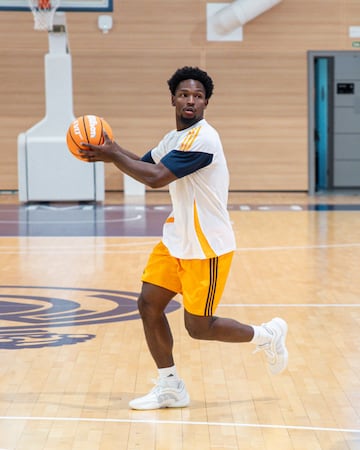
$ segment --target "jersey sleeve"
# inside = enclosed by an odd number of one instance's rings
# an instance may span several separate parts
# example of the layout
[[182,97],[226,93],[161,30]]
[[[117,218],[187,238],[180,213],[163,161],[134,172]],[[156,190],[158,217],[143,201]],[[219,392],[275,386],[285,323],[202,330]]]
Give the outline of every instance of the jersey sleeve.
[[152,153],[151,155],[152,150],[149,151],[145,154],[143,155],[141,159],[142,161],[150,163],[155,164],[155,162],[152,157]]
[[172,150],[161,159],[161,163],[165,165],[177,178],[181,178],[209,165],[213,159],[213,154],[202,152],[195,151],[187,152],[176,150]]

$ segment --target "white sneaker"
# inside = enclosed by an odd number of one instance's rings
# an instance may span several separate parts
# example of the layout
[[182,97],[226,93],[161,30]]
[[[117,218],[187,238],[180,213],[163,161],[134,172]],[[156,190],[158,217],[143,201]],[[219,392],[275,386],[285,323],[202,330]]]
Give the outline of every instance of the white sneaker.
[[166,408],[179,408],[188,406],[190,402],[189,394],[187,392],[185,385],[181,379],[176,387],[172,386],[166,379],[159,379],[155,381],[155,387],[146,395],[130,401],[129,405],[132,409],[141,410],[148,410]]
[[272,336],[271,340],[267,343],[257,346],[254,352],[264,351],[270,372],[275,375],[280,373],[285,370],[288,364],[288,352],[285,343],[288,327],[286,322],[280,318],[275,318],[268,322],[260,325],[265,328]]

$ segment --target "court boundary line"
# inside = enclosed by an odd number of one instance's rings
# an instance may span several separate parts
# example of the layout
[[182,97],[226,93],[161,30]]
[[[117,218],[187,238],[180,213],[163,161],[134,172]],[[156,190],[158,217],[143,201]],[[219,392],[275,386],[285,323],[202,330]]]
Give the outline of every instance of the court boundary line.
[[20,420],[33,421],[74,422],[121,423],[135,424],[168,425],[211,426],[222,427],[251,428],[278,429],[312,431],[336,432],[347,433],[360,433],[360,429],[346,428],[324,427],[301,426],[291,425],[241,423],[237,422],[219,422],[175,420],[137,419],[96,418],[56,417],[26,416],[0,416],[0,420],[16,421]]
[[316,308],[352,308],[356,308],[360,307],[360,303],[348,304],[343,304],[339,303],[335,304],[326,304],[314,303],[308,304],[304,303],[286,304],[247,304],[238,303],[230,304],[223,304],[220,302],[217,308],[224,307],[245,307],[245,308],[249,307],[253,308],[254,307],[258,308],[269,307],[269,308],[280,307],[289,308],[293,307],[302,308],[300,307],[309,308],[313,307]]
[[295,250],[321,249],[338,248],[343,248],[360,247],[360,243],[356,242],[354,243],[330,244],[318,244],[298,246],[279,246],[257,247],[237,247],[236,250],[237,252],[248,251],[262,251]]
[[[19,249],[19,245],[0,245],[0,254],[9,254],[14,253],[19,254],[31,251],[35,252],[47,252],[54,250],[72,253],[81,251],[82,253],[89,252],[93,252],[106,247],[111,247],[111,249],[102,251],[104,254],[123,253],[131,252],[132,253],[148,253],[148,250],[134,250],[132,249],[126,250],[125,247],[155,245],[161,238],[161,236],[107,236],[0,236],[0,239],[12,239],[16,238],[23,239],[75,239],[94,240],[98,239],[102,241],[99,245],[97,242],[86,245],[77,245],[74,251],[74,246],[66,245],[46,245],[23,244],[24,249]],[[360,243],[355,242],[353,243],[331,244],[320,244],[297,246],[279,246],[257,247],[237,247],[235,250],[236,253],[254,252],[301,250],[319,250],[336,249],[360,247]],[[104,243],[103,241],[105,238],[109,240],[116,239],[133,239],[133,242],[121,243]],[[147,240],[149,238],[154,240]],[[140,241],[145,238],[146,240]]]

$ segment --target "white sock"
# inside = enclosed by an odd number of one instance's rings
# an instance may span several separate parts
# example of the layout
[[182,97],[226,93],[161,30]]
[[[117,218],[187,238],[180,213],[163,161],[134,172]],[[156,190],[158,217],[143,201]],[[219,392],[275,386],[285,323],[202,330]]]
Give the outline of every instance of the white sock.
[[174,366],[166,368],[162,368],[158,369],[158,371],[160,379],[164,379],[166,378],[168,382],[171,382],[178,383],[179,380],[177,372],[175,365]]
[[265,327],[261,326],[256,326],[252,325],[252,326],[254,330],[254,335],[251,341],[251,343],[253,343],[257,345],[262,345],[269,342],[271,339],[272,335],[267,331]]

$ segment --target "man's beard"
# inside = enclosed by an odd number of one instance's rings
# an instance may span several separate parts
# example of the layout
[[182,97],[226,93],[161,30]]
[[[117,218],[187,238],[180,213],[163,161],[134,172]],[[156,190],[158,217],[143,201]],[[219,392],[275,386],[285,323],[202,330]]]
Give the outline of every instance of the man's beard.
[[181,117],[181,121],[184,126],[189,127],[194,124],[200,120],[202,120],[198,117],[188,118]]

